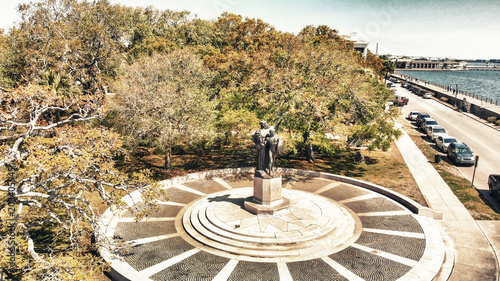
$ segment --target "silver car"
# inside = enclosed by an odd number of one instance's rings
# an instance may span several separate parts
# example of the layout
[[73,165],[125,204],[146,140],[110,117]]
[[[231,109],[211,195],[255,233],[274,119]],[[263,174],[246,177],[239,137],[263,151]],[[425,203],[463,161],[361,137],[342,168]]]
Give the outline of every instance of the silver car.
[[449,136],[438,136],[435,141],[436,141],[436,145],[439,149],[445,153],[447,152],[448,147],[450,144],[451,143],[458,143],[458,142],[455,137],[451,136],[447,135]]
[[452,162],[457,165],[474,165],[475,161],[475,157],[473,153],[468,146],[464,143],[450,143],[450,144],[447,150],[447,158]]
[[438,136],[442,136],[447,135],[447,132],[444,127],[443,127],[439,125],[430,125],[426,127],[426,132],[430,140],[435,141]]

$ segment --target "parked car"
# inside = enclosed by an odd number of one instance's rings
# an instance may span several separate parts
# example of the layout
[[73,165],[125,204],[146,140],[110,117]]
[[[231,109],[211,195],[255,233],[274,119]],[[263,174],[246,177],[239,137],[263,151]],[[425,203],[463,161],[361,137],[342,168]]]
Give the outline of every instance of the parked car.
[[452,143],[458,143],[458,141],[452,136],[446,135],[448,136],[438,136],[435,141],[436,142],[436,146],[442,151],[446,153],[447,151],[447,149],[451,142]]
[[422,130],[422,131],[426,132],[426,127],[432,125],[438,125],[437,121],[432,118],[425,118],[423,119],[422,119],[420,127]]
[[500,174],[490,174],[488,178],[489,193],[491,196],[495,195],[499,197],[500,199]]
[[455,164],[472,165],[474,165],[475,159],[475,157],[473,153],[468,146],[464,143],[463,143],[457,142],[459,143],[450,143],[447,150],[447,156],[449,160]]
[[424,118],[430,118],[430,115],[429,114],[425,112],[422,112],[417,115],[416,123],[419,128],[421,124],[421,123]]
[[406,105],[408,104],[409,100],[408,98],[403,96],[399,96],[397,95],[394,100],[393,103],[393,105],[401,106]]
[[428,92],[426,92],[423,94],[423,98],[430,99],[432,98],[432,94]]
[[418,116],[418,114],[421,112],[415,111],[411,111],[408,115],[408,120],[412,121],[416,121]]
[[429,138],[430,139],[433,141],[439,136],[446,136],[447,134],[447,132],[444,127],[443,127],[439,125],[430,125],[426,127],[426,131]]

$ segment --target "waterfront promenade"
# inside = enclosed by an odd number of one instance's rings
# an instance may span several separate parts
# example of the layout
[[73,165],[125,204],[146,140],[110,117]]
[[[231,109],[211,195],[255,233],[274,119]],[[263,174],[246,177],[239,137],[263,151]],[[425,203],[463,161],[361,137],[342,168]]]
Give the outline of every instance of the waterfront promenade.
[[[454,93],[452,89],[448,90],[446,86],[441,85],[419,79],[412,79],[407,82],[418,86],[423,89],[427,90],[434,94],[435,97],[441,100],[444,97],[447,103],[451,105],[461,107],[465,100],[468,104],[468,112],[477,117],[486,120],[490,117],[495,117],[500,121],[500,100],[496,100],[482,96],[481,95],[468,93],[464,91],[460,91]],[[406,74],[391,74],[391,76],[405,81]]]

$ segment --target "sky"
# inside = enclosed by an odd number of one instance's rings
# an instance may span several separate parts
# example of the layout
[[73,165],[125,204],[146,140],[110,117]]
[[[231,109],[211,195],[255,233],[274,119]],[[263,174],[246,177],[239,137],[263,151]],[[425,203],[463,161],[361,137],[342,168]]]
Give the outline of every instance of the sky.
[[[222,12],[229,12],[251,18],[259,18],[281,31],[297,34],[307,25],[327,25],[331,28],[338,30],[342,36],[357,32],[359,39],[370,42],[368,48],[374,53],[382,54],[463,59],[500,59],[500,1],[494,0],[328,0],[174,0],[108,0],[112,3],[117,3],[127,6],[153,6],[160,10],[168,9],[177,11],[186,10],[201,19],[215,20]],[[32,2],[24,0],[2,0],[2,7],[0,14],[0,28],[7,30],[20,20],[16,7],[21,3]]]

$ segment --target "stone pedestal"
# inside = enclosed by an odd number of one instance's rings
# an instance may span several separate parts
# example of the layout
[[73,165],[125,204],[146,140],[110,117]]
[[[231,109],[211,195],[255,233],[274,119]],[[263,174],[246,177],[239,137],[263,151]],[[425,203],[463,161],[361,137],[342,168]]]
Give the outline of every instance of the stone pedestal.
[[290,204],[289,199],[285,198],[282,198],[281,189],[282,188],[281,175],[271,177],[261,171],[257,171],[254,178],[253,197],[244,203],[245,209],[255,214],[273,214],[278,211],[287,208]]

